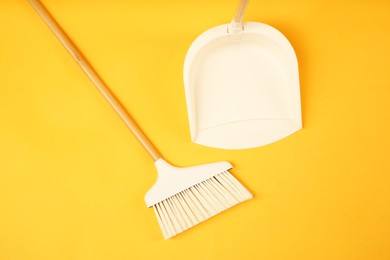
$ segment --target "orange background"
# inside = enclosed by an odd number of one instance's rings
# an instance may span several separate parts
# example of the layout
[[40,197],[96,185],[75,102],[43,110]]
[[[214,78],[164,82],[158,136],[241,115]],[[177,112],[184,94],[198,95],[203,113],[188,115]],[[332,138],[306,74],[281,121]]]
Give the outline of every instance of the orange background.
[[167,241],[163,240],[153,211],[145,206],[143,197],[156,178],[155,168],[149,158],[28,3],[24,1],[2,0],[0,7],[0,259],[292,259],[390,259],[390,14],[390,1],[253,1],[249,5],[244,20],[264,22],[280,30],[294,46],[299,62],[304,129],[278,142],[254,149],[232,151],[207,148],[190,142],[182,74],[184,57],[192,41],[206,29],[229,22],[238,1],[177,1],[106,1],[42,1],[76,43],[167,159],[179,167],[228,159],[235,167],[231,172],[255,194],[254,199],[231,209]]

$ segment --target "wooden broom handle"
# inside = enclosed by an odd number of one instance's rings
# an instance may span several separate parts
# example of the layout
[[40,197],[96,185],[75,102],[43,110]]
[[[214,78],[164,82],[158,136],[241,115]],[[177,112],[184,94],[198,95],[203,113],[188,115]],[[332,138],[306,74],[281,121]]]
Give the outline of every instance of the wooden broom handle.
[[109,89],[108,87],[89,63],[71,40],[61,28],[40,1],[36,0],[28,0],[33,7],[43,20],[53,32],[59,40],[90,79],[115,111],[141,144],[154,161],[158,160],[162,157],[155,147],[145,135],[118,100]]

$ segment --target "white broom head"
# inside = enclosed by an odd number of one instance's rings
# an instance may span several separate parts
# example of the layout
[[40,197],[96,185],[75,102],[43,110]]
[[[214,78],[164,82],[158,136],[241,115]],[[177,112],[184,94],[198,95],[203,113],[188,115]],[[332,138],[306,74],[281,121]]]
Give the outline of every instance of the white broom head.
[[239,203],[252,198],[252,194],[237,180],[227,171],[233,166],[225,161],[183,168],[172,166],[163,159],[159,159],[155,163],[158,173],[157,181],[145,196],[145,201],[148,207],[153,207],[163,234],[165,239],[169,238]]

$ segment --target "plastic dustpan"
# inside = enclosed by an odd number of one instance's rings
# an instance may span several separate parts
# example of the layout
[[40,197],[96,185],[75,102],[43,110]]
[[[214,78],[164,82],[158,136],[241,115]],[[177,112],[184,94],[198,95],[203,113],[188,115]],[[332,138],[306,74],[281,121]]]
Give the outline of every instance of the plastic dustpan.
[[284,35],[273,27],[262,23],[252,22],[241,23],[242,17],[248,1],[244,0],[240,2],[233,21],[229,24],[222,25],[209,29],[198,37],[192,44],[186,56],[184,66],[184,81],[192,142],[207,146],[226,149],[241,149],[262,146],[279,140],[293,133],[302,128],[299,81],[298,67],[295,53],[291,45]]

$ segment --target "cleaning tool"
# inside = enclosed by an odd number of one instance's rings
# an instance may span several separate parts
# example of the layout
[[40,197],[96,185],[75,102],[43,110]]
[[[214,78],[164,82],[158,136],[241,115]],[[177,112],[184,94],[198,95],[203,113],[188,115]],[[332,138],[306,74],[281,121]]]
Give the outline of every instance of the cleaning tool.
[[30,3],[79,65],[89,78],[135,136],[153,160],[158,172],[158,177],[156,182],[148,192],[145,197],[145,201],[148,207],[153,207],[165,239],[169,238],[239,203],[252,198],[251,193],[237,180],[227,171],[233,166],[225,161],[196,166],[181,168],[173,166],[164,160],[157,150],[136,124],[125,109],[115,97],[103,81],[84,57],[75,45],[60,27],[41,3],[37,0],[29,0]]
[[191,136],[193,142],[210,147],[225,149],[241,149],[257,147],[277,141],[297,131],[302,128],[298,65],[295,53],[291,45],[284,35],[276,29],[266,24],[254,22],[241,22],[249,0],[241,0],[231,23],[211,28],[203,33],[192,43],[185,58],[183,74]]

